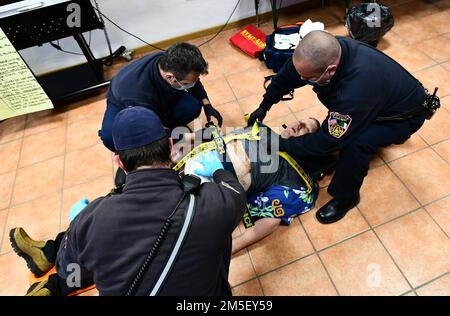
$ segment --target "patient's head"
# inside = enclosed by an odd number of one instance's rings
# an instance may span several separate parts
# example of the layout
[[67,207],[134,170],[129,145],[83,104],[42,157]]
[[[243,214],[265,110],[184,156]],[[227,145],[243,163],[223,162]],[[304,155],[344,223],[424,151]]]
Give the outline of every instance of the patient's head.
[[284,138],[296,137],[311,133],[313,133],[317,132],[320,127],[320,123],[317,119],[313,118],[306,118],[308,119],[299,120],[298,122],[294,123],[286,128],[281,134],[281,137]]

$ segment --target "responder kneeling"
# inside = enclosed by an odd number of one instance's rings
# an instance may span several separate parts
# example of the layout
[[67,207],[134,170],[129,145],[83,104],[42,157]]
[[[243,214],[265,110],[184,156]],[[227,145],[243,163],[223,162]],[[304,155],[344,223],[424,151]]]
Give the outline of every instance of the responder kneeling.
[[296,49],[292,59],[288,60],[280,71],[272,80],[258,109],[252,113],[248,122],[250,127],[256,120],[262,121],[272,105],[280,101],[283,96],[293,89],[311,84],[320,101],[329,109],[328,116],[317,133],[309,134],[280,141],[280,150],[285,151],[292,155],[317,156],[340,150],[340,155],[335,174],[328,188],[328,192],[333,198],[316,212],[317,219],[322,223],[327,224],[335,222],[344,217],[348,211],[358,204],[360,199],[359,192],[364,179],[368,172],[371,157],[380,147],[403,143],[423,125],[425,116],[429,117],[439,106],[437,97],[429,95],[419,81],[396,62],[381,52],[360,42],[344,37],[336,37],[324,31],[313,31],[302,39]]
[[[98,198],[92,202],[75,217],[67,231],[58,235],[54,241],[40,242],[32,240],[21,227],[11,230],[10,237],[15,251],[27,261],[28,266],[35,275],[42,276],[55,265],[57,273],[51,275],[46,279],[31,286],[27,295],[66,295],[78,289],[73,287],[73,266],[77,266],[80,273],[77,287],[85,287],[95,282],[100,295],[232,295],[227,279],[231,255],[231,234],[242,218],[246,200],[245,191],[234,176],[219,166],[210,172],[215,182],[199,185],[200,181],[194,177],[180,179],[177,173],[170,168],[171,163],[172,139],[168,137],[157,115],[145,107],[128,107],[117,114],[113,127],[114,144],[118,152],[115,157],[116,163],[127,172],[126,184],[121,194]],[[66,282],[70,277],[72,282]]]

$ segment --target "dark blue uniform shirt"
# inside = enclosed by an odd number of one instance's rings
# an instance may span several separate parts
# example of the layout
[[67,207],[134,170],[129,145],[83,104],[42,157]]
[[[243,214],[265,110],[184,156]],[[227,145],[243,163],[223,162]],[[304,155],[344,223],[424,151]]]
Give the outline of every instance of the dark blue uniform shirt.
[[[183,192],[178,174],[170,169],[144,169],[128,173],[126,180],[126,184],[122,194],[99,198],[93,201],[72,221],[58,252],[56,265],[58,273],[64,279],[71,277],[71,271],[65,270],[71,262],[79,265],[83,279],[93,278],[101,295],[123,295],[127,290],[150,250],[161,230],[166,219],[172,212]],[[189,295],[231,295],[227,277],[226,265],[231,255],[231,234],[242,218],[245,207],[246,196],[243,188],[232,174],[224,170],[214,172],[214,183],[204,183],[199,190],[195,215],[186,239],[167,281],[161,290],[160,295],[184,296]],[[183,221],[188,200],[185,200],[172,218],[173,222],[136,295],[148,295],[162,271],[162,267],[168,258]]]
[[[112,79],[107,95],[108,102],[120,108],[124,108],[128,106],[143,106],[151,109],[157,113],[165,124],[167,117],[171,105],[173,105],[178,98],[187,92],[174,89],[161,77],[158,67],[158,62],[160,58],[164,53],[162,52],[143,57],[121,69],[116,76]],[[187,91],[200,101],[207,97],[207,93],[199,79],[194,86]]]
[[[328,116],[317,133],[309,134],[299,137],[280,140],[280,150],[305,156],[312,156],[321,155],[342,149],[365,129],[379,116],[389,116],[406,112],[422,104],[425,100],[426,94],[420,82],[396,62],[381,52],[363,43],[344,37],[336,37],[342,49],[342,55],[338,69],[328,85],[324,86],[314,85],[313,90],[317,95],[319,99],[329,110]],[[285,64],[278,74],[274,77],[265,94],[261,106],[267,108],[279,101],[283,95],[287,94],[290,90],[304,86],[306,82],[301,79],[290,58]]]

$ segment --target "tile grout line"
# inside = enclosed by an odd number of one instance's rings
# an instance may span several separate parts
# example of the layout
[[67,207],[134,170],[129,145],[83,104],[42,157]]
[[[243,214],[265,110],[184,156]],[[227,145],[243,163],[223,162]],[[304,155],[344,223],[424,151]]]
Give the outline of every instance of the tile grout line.
[[65,127],[65,139],[64,143],[63,164],[62,176],[61,187],[61,199],[60,203],[59,220],[58,232],[57,233],[61,232],[62,228],[62,217],[64,212],[63,208],[64,202],[64,183],[66,167],[67,144],[68,136],[68,130],[69,126],[68,121],[68,113],[67,116],[67,121]]
[[[4,227],[2,231],[3,233],[1,237],[0,250],[0,254],[2,253],[3,245],[3,244],[8,236],[9,238],[9,233],[6,231],[11,208],[12,206],[15,189],[16,181],[18,173],[19,172],[18,167],[22,152],[24,143],[25,131],[26,126],[26,122],[25,121],[24,130],[21,139],[21,143],[19,151],[19,155],[15,171],[14,172],[14,178],[12,184],[12,188],[11,193],[9,198],[9,202],[5,219]],[[4,254],[9,253],[8,251]]]
[[448,275],[450,275],[450,271],[448,271],[444,273],[424,283],[412,289],[416,292],[417,290],[422,288],[442,278]]
[[413,290],[414,288],[411,283],[402,270],[392,255],[384,244],[379,236],[376,231],[369,222],[359,208],[360,207],[356,207],[359,212],[368,225],[369,225],[370,229],[376,237],[377,239],[385,250],[388,255],[391,259],[394,264],[405,280],[410,288],[410,290]]
[[[24,169],[29,167],[34,166],[40,163],[46,162],[53,159],[58,158],[65,155],[66,154],[72,154],[72,153],[87,149],[89,149],[95,146],[102,144],[103,143],[99,142],[98,143],[81,148],[71,151],[67,152],[54,156],[52,156],[43,160],[31,163],[24,166],[18,167],[17,166],[17,170],[19,170]],[[12,169],[8,171],[3,173],[0,173],[0,176],[10,172],[14,170]]]
[[[440,226],[428,212],[425,208],[424,205],[428,205],[432,202],[423,204],[417,197],[400,177],[392,168],[390,165],[391,164],[385,164],[387,165],[389,169],[394,175],[402,184],[406,189],[414,198],[421,208],[425,210],[426,213],[430,216],[432,220],[445,235],[447,236],[447,234],[444,229]],[[429,148],[431,147],[429,146],[421,150],[425,150]],[[442,197],[438,199],[442,199],[444,197]],[[448,195],[449,194],[445,195],[448,196]]]
[[338,296],[342,296],[341,295],[335,283],[330,274],[318,252],[307,231],[299,217],[297,217],[298,222],[299,220],[300,225],[308,239],[313,249],[313,254],[315,254],[318,258],[328,277],[330,281]]

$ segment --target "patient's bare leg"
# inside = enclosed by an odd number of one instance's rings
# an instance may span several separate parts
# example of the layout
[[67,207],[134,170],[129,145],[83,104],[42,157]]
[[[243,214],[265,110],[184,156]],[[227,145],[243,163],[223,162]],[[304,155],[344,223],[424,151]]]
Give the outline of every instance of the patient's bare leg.
[[264,218],[257,221],[253,227],[245,229],[244,233],[237,237],[232,239],[232,255],[247,247],[254,243],[258,242],[275,231],[280,224],[281,219],[269,218]]

